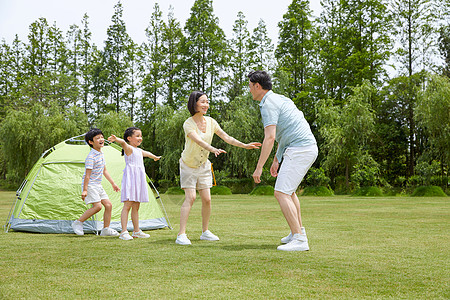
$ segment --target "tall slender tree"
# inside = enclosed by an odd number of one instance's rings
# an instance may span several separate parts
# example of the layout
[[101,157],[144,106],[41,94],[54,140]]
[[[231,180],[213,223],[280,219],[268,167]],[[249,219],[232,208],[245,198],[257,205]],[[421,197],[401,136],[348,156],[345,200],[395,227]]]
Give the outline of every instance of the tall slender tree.
[[249,51],[249,69],[258,70],[265,70],[271,73],[274,71],[275,65],[274,50],[274,46],[272,41],[269,36],[267,29],[266,24],[264,20],[260,19],[257,26],[253,31],[249,39],[249,43],[248,47]]

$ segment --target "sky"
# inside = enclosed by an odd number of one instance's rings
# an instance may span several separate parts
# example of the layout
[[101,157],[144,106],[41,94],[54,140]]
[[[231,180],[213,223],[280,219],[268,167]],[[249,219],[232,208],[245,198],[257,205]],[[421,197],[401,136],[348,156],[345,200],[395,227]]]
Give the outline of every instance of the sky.
[[[106,31],[111,22],[111,18],[114,12],[114,5],[119,1],[113,0],[0,0],[0,40],[4,39],[10,45],[17,33],[20,40],[26,42],[29,31],[29,25],[41,17],[46,18],[50,26],[54,24],[66,34],[70,25],[75,24],[81,27],[81,20],[86,12],[89,17],[89,27],[92,33],[92,41],[98,46],[102,46],[106,38]],[[270,37],[275,44],[278,39],[278,23],[286,12],[292,0],[213,0],[214,15],[219,18],[219,24],[228,38],[232,38],[232,29],[239,11],[243,12],[248,22],[248,29],[251,33],[257,25],[260,19],[264,20]],[[136,44],[141,44],[146,39],[144,30],[148,27],[155,2],[158,2],[165,21],[171,5],[174,9],[174,15],[183,27],[190,14],[190,9],[196,0],[122,0],[123,10],[123,17],[128,33]],[[320,0],[311,0],[311,9],[316,17],[320,14]]]

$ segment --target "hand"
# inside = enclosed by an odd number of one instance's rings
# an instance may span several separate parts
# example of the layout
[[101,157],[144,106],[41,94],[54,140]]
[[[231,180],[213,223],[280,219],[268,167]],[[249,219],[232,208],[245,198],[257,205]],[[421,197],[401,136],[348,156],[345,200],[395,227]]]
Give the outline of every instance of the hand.
[[157,161],[162,157],[160,156],[156,156],[152,159],[155,161]]
[[84,201],[87,195],[87,191],[83,191],[81,195],[82,200]]
[[262,168],[259,168],[257,167],[254,172],[252,176],[254,180],[255,183],[259,183],[261,182],[260,178],[262,174]]
[[261,148],[262,144],[258,142],[252,142],[248,144],[247,144],[244,145],[245,150],[246,149],[259,149],[260,146]]
[[120,190],[120,189],[115,183],[113,184],[112,185],[113,189],[115,192],[119,192]]
[[111,142],[115,142],[117,139],[118,138],[114,135],[112,133],[110,137],[108,137],[108,141]]
[[221,149],[219,149],[212,147],[213,148],[211,152],[214,153],[215,157],[216,157],[222,153],[227,153],[225,150]]
[[278,173],[279,164],[278,160],[274,160],[270,168],[270,170],[271,176],[276,177],[277,177]]

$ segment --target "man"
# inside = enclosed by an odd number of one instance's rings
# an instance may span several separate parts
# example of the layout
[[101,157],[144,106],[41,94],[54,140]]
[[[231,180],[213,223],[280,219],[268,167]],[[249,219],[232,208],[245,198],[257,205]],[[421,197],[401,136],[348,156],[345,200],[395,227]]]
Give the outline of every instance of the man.
[[253,177],[255,183],[259,183],[263,168],[272,150],[275,140],[278,144],[277,151],[270,169],[271,176],[277,177],[274,194],[279,203],[283,214],[291,230],[289,235],[281,239],[282,244],[276,249],[286,251],[305,251],[309,250],[308,240],[301,219],[300,205],[296,191],[303,178],[317,157],[318,153],[316,142],[309,125],[305,119],[303,114],[290,99],[273,92],[271,78],[265,71],[255,71],[248,74],[250,92],[255,100],[260,101],[260,108],[264,129],[264,138],[259,159]]

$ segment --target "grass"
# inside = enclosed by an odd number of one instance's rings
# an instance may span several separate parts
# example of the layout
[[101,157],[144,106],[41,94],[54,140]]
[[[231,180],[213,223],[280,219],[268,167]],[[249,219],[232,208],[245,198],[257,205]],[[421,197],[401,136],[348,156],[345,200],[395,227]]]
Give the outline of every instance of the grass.
[[[280,238],[287,234],[288,230],[274,196],[253,196],[243,195],[213,196],[213,210],[210,229],[222,239],[218,242],[205,242],[198,239],[201,233],[201,206],[198,198],[191,212],[188,224],[188,234],[193,244],[187,247],[174,244],[178,228],[179,211],[183,196],[162,195],[174,229],[150,231],[151,238],[147,240],[122,241],[117,238],[102,238],[94,235],[36,234],[18,232],[0,233],[0,299],[88,299],[92,298],[133,299],[299,299],[449,299],[450,265],[449,198],[391,197],[366,198],[339,196],[314,198],[300,196],[311,251],[288,253],[275,250]],[[10,192],[0,192],[0,221],[6,220],[14,194]]]

